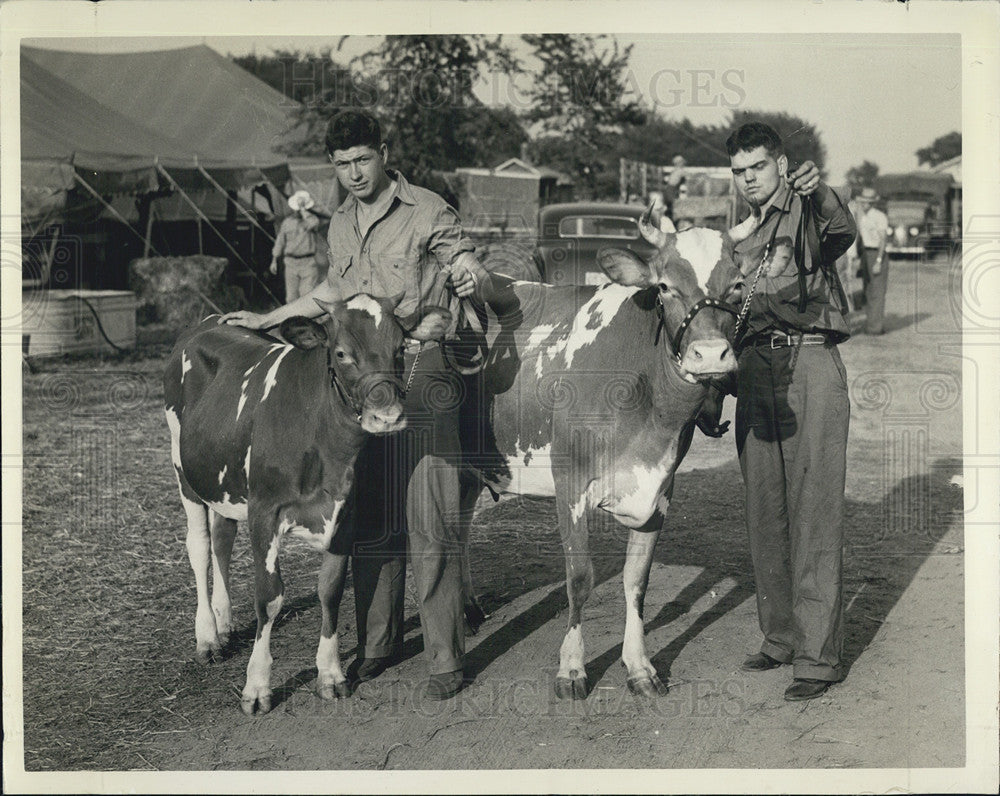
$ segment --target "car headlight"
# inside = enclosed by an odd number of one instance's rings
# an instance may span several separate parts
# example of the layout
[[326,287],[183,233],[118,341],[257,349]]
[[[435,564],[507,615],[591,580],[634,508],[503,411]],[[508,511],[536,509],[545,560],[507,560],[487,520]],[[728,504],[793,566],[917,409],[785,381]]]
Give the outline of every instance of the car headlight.
[[892,226],[888,226],[890,227],[887,227],[887,234],[891,236],[894,232],[894,228]]
[[909,232],[911,236],[915,236],[919,234],[919,229],[916,227],[909,227]]

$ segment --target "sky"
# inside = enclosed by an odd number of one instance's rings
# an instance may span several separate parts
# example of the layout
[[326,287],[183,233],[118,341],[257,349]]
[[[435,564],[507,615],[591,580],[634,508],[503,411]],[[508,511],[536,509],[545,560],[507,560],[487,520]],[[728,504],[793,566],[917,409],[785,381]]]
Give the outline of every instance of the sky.
[[[632,44],[628,83],[649,107],[669,119],[689,118],[695,124],[723,124],[733,108],[790,112],[817,126],[827,148],[827,170],[832,183],[842,182],[847,169],[866,160],[876,163],[884,173],[918,168],[915,151],[952,130],[961,130],[961,56],[959,36],[954,34],[715,34],[617,35],[620,45]],[[204,43],[224,54],[269,53],[279,48],[316,53],[327,47],[336,50],[341,37],[184,37],[33,40],[32,44],[70,49],[111,51],[161,49]],[[490,104],[519,104],[520,93],[504,75],[490,75],[476,89],[481,98]],[[334,56],[344,62],[375,45],[376,37],[350,37]],[[530,69],[533,61],[519,37],[506,37]]]

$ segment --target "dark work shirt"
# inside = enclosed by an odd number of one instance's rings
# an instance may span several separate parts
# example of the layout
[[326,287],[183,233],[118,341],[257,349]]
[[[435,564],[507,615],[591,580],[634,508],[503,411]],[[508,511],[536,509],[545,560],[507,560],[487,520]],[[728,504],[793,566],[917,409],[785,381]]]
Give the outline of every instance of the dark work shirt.
[[[736,263],[745,277],[744,297],[752,283],[766,246],[776,226],[777,232],[768,267],[760,278],[750,306],[747,324],[747,337],[771,331],[787,333],[826,333],[838,342],[849,337],[849,327],[842,314],[838,292],[827,274],[835,270],[834,261],[850,248],[857,233],[852,215],[829,187],[822,183],[811,196],[803,198],[793,194],[789,212],[782,214],[781,209],[791,189],[783,181],[764,213],[763,221],[755,233],[735,246]],[[798,311],[800,292],[797,264],[794,260],[794,243],[802,211],[802,201],[811,202],[818,236],[820,257],[824,266],[805,276],[807,301],[804,313]],[[813,271],[814,265],[808,245],[801,246],[806,271]]]
[[363,237],[358,226],[356,210],[357,199],[351,194],[332,216],[328,235],[330,263],[327,279],[343,299],[361,292],[384,298],[404,294],[395,314],[404,317],[425,306],[434,305],[451,309],[455,322],[458,316],[457,300],[447,286],[448,268],[460,253],[475,251],[475,246],[463,233],[457,213],[438,194],[410,184],[398,172],[389,172],[395,181],[391,200],[383,214],[374,221]]

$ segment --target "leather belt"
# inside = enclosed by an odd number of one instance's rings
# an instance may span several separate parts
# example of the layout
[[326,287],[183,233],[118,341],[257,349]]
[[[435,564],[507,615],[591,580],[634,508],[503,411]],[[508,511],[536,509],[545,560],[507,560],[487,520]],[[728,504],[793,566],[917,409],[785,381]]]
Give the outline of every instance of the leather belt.
[[803,345],[824,345],[829,342],[828,337],[822,334],[793,334],[771,333],[756,336],[753,341],[753,347],[765,347],[773,349]]

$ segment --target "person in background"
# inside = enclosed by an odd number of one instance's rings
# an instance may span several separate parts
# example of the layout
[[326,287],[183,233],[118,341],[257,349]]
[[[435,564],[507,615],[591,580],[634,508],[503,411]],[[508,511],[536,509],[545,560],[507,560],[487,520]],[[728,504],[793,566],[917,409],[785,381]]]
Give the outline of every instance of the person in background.
[[278,274],[279,260],[283,266],[286,292],[286,305],[311,292],[319,282],[320,275],[317,254],[317,238],[316,231],[320,223],[316,215],[310,212],[315,203],[308,192],[299,190],[288,199],[288,204],[293,213],[283,219],[277,233],[272,252],[272,261],[269,269],[271,274]]
[[846,372],[836,345],[850,337],[842,297],[833,269],[836,259],[850,248],[857,233],[853,217],[810,160],[790,169],[778,132],[766,124],[755,122],[741,126],[726,141],[735,186],[756,217],[756,230],[736,246],[734,260],[745,281],[744,296],[760,274],[749,304],[745,334],[738,341],[736,444],[745,484],[745,513],[757,592],[758,617],[763,639],[760,651],[743,661],[743,671],[760,672],[792,663],[793,681],[783,696],[788,702],[816,698],[843,677],[842,557],[846,455],[850,409]]
[[858,211],[856,218],[858,233],[858,245],[864,290],[866,314],[865,332],[870,335],[881,335],[884,331],[884,311],[886,295],[888,270],[888,258],[885,253],[888,239],[888,217],[874,205],[879,198],[874,188],[866,187],[857,198]]
[[[357,460],[352,498],[343,520],[356,536],[351,561],[357,619],[359,657],[352,667],[354,681],[369,681],[402,658],[407,547],[413,571],[429,674],[423,693],[431,700],[449,699],[464,687],[465,624],[459,517],[459,406],[462,386],[446,364],[439,344],[429,343],[405,350],[404,373],[410,382],[403,402],[409,428],[396,434],[369,438]],[[400,172],[387,168],[389,153],[378,120],[365,112],[343,111],[330,120],[324,145],[347,197],[331,218],[328,236],[330,263],[327,279],[306,296],[262,316],[243,310],[225,315],[219,321],[254,329],[268,329],[293,316],[317,317],[325,312],[315,300],[328,303],[362,294],[399,299],[396,316],[409,319],[431,306],[449,307],[456,325],[462,297],[486,302],[493,291],[491,277],[475,256],[475,244],[465,235],[455,210],[434,192],[410,184]]]

